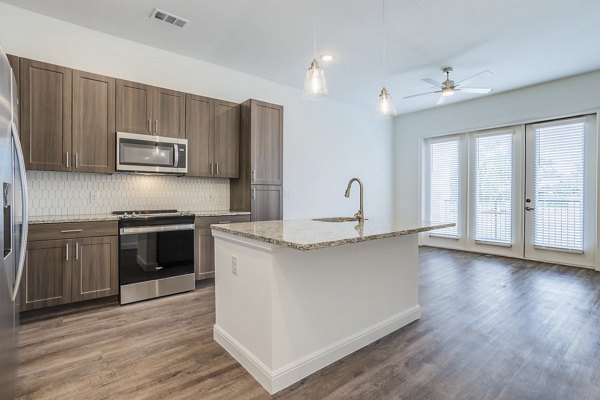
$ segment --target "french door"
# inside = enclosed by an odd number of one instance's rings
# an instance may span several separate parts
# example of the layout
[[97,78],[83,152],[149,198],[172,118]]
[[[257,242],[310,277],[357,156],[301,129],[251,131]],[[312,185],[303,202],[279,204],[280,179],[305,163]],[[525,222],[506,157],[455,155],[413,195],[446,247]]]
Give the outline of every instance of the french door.
[[596,158],[596,115],[587,116],[534,124],[526,125],[525,194],[523,203],[524,227],[524,258],[557,263],[592,267],[596,265],[596,179],[597,175]]

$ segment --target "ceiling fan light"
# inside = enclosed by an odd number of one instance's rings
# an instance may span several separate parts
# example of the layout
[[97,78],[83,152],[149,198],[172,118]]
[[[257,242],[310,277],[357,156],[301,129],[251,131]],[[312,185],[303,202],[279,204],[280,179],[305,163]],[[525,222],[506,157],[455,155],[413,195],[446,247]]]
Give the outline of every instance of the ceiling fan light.
[[379,96],[378,107],[378,111],[375,117],[378,119],[383,119],[390,118],[396,116],[396,112],[391,95],[384,86],[381,91]]
[[446,87],[448,88],[442,88],[442,95],[445,96],[451,96],[455,94],[455,89],[451,87]]
[[309,68],[307,72],[305,80],[304,85],[303,95],[304,99],[313,100],[320,99],[328,96],[328,90],[324,70],[320,68],[316,59],[313,59]]

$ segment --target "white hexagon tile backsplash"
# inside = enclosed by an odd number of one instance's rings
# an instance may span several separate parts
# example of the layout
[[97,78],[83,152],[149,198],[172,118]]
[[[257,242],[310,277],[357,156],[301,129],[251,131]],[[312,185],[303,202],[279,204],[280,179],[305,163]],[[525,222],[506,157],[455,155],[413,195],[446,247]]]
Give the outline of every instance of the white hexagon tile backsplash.
[[200,178],[122,174],[107,175],[99,174],[27,171],[30,216],[53,216],[109,213],[116,210],[159,209],[171,208],[187,211],[207,211],[228,210],[230,204],[229,179]]

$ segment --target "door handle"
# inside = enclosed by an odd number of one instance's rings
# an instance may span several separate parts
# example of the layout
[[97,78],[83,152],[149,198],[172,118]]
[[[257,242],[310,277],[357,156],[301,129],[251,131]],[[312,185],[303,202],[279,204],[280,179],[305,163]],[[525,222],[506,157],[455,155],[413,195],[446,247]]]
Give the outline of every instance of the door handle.
[[525,210],[527,211],[531,211],[535,210],[535,208],[527,206],[526,208],[525,206]]
[[13,289],[11,295],[12,300],[15,301],[19,288],[25,262],[28,236],[28,222],[29,218],[28,199],[28,193],[24,160],[17,128],[13,120],[11,126],[11,130],[17,153],[17,159],[19,166],[19,174],[21,178],[21,188],[22,192],[21,196],[22,202],[22,223],[21,244],[19,257],[17,265],[17,272]]

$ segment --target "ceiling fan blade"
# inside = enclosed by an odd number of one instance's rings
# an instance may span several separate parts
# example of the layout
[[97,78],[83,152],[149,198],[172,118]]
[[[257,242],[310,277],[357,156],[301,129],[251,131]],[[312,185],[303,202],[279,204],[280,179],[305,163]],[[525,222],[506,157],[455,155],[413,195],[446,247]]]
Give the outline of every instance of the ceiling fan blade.
[[484,71],[478,73],[462,80],[457,83],[457,85],[459,85],[469,81],[479,76],[483,75],[492,74],[492,72],[488,70],[484,70]]
[[462,92],[468,93],[485,94],[490,92],[494,89],[486,88],[461,88],[457,90],[459,90]]
[[445,103],[446,99],[447,96],[441,95],[436,104],[437,105],[441,105]]
[[442,87],[443,85],[442,83],[430,78],[422,79],[422,81],[423,81],[430,84],[435,87]]
[[405,99],[421,96],[430,94],[442,92],[440,91],[430,91],[432,92],[428,92],[416,94],[403,97]]

